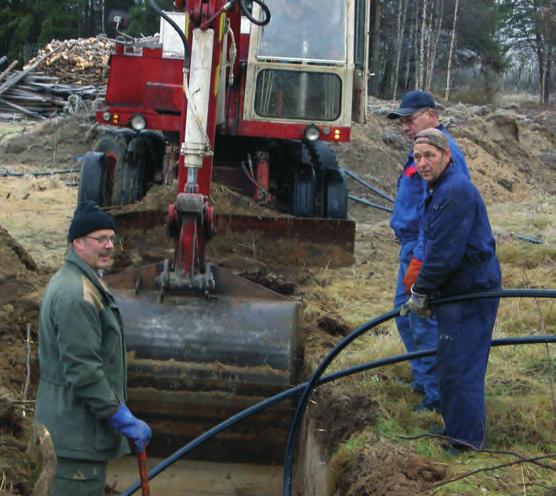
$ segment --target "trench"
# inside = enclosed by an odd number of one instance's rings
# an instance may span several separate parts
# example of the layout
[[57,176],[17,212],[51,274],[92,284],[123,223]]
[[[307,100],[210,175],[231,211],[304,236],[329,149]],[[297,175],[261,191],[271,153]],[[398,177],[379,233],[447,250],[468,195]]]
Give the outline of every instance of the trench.
[[[263,465],[232,463],[224,463],[190,460],[180,460],[174,464],[163,474],[150,482],[152,496],[185,496],[279,496],[282,492],[282,465]],[[137,460],[131,456],[127,456],[121,459],[110,463],[107,484],[120,492],[137,480],[138,476]],[[149,469],[161,462],[162,458],[150,458],[148,462]]]
[[[283,466],[279,464],[267,464],[220,462],[201,460],[194,460],[187,457],[175,463],[157,477],[150,481],[151,496],[281,496],[283,492],[282,483]],[[303,427],[298,451],[295,486],[297,494],[305,496],[323,496],[331,494],[333,482],[323,455],[323,451],[318,443],[314,423],[310,420]],[[116,495],[120,493],[138,480],[138,465],[135,456],[126,456],[118,460],[110,461],[108,468],[107,485],[111,487]],[[149,457],[147,463],[149,470],[161,462],[163,458]],[[140,490],[133,494],[141,494]]]

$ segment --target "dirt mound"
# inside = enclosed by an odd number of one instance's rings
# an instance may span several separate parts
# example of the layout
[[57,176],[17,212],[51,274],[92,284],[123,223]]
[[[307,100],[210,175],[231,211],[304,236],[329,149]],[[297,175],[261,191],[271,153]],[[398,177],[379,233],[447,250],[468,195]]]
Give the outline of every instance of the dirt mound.
[[0,300],[1,304],[0,311],[0,337],[11,336],[23,323],[30,322],[36,318],[37,305],[36,301],[37,291],[41,289],[41,284],[37,279],[37,266],[25,249],[0,225]]
[[432,463],[428,460],[415,454],[409,449],[401,445],[394,445],[385,441],[377,441],[370,436],[367,447],[355,460],[349,459],[339,463],[341,474],[336,489],[336,494],[348,496],[414,496],[420,494],[428,494],[435,481],[442,480],[446,475],[446,468]]
[[[320,388],[314,393],[309,411],[309,417],[314,423],[317,428],[317,438],[324,451],[324,457],[328,460],[335,449],[342,443],[346,441],[355,433],[375,424],[379,405],[365,394],[344,391],[340,388]],[[347,416],[346,412],[351,412]]]
[[96,129],[87,116],[80,114],[73,114],[69,116],[63,116],[48,120],[29,127],[24,126],[20,131],[4,138],[0,144],[0,165],[12,167],[16,165],[36,166],[42,169],[77,167],[76,159],[90,150],[96,137]]
[[[36,375],[37,369],[35,344],[37,340],[35,327],[38,317],[38,301],[43,282],[32,259],[18,242],[14,240],[4,228],[0,225],[0,471],[3,475],[4,489],[28,495],[34,468],[27,455],[25,449],[30,417],[25,414],[24,405],[19,402],[25,389],[28,361],[32,375]],[[34,397],[32,381],[27,384],[27,397]],[[29,327],[31,340],[27,344],[27,332]]]
[[[496,203],[521,200],[532,194],[544,193],[553,195],[556,191],[554,176],[556,169],[556,155],[554,151],[556,145],[555,110],[544,110],[496,109],[491,106],[472,106],[457,104],[438,109],[440,119],[454,137],[465,154],[472,178],[488,205]],[[402,132],[398,121],[387,120],[386,115],[397,104],[371,98],[369,121],[364,125],[353,125],[351,143],[334,145],[340,163],[358,174],[364,179],[393,196],[395,195],[397,179],[410,146]],[[350,202],[350,216],[358,220],[372,221],[388,219],[387,213]],[[390,203],[349,179],[350,193],[389,207]]]

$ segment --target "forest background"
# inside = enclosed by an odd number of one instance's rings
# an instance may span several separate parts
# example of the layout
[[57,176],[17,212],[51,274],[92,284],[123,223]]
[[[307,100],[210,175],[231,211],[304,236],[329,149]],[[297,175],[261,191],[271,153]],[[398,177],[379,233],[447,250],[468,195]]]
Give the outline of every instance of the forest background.
[[[395,99],[403,92],[412,89],[422,89],[434,92],[452,100],[481,104],[493,103],[501,93],[528,93],[537,95],[540,104],[547,105],[553,100],[554,77],[552,69],[554,65],[556,36],[556,0],[357,0],[370,2],[371,12],[369,64],[372,75],[369,81],[369,93],[380,98]],[[151,35],[158,31],[158,17],[143,0],[0,0],[0,55],[24,64],[35,55],[37,49],[52,40],[95,36],[103,32],[112,38],[118,34],[107,24],[107,18],[113,9],[129,12],[129,24],[125,33],[134,36]],[[172,10],[172,0],[157,0],[162,9]]]

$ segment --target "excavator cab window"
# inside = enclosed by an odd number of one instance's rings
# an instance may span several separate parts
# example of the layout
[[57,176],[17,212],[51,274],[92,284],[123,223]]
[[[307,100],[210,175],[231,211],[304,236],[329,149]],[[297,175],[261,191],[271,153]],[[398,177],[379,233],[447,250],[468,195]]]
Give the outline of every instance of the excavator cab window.
[[336,74],[313,72],[290,71],[284,70],[265,69],[258,72],[255,99],[255,112],[263,117],[326,121],[334,121],[339,117],[341,110],[342,80]]
[[289,62],[312,62],[322,64],[344,64],[346,60],[346,11],[345,0],[321,0],[317,1],[297,0],[267,0],[267,4],[272,13],[271,21],[261,32],[257,54],[258,60],[281,60]]

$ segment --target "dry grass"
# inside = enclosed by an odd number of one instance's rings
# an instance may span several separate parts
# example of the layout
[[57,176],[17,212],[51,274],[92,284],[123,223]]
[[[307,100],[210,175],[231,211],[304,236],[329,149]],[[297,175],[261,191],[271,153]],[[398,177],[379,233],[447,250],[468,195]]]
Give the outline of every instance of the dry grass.
[[5,138],[11,135],[19,134],[25,130],[25,123],[16,124],[14,123],[0,122],[0,142]]

